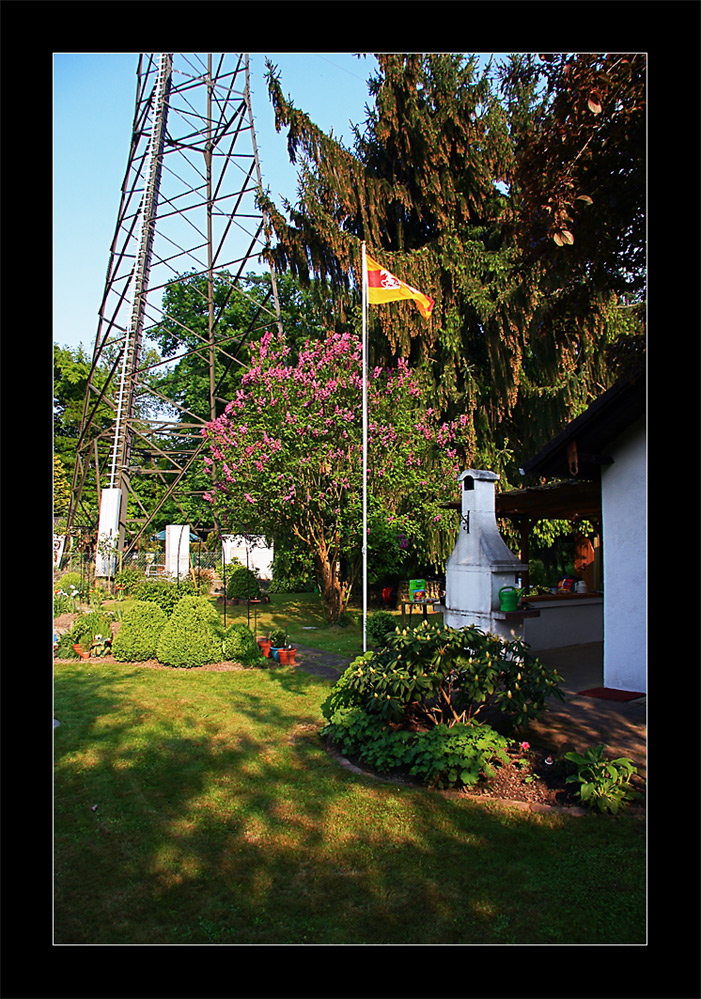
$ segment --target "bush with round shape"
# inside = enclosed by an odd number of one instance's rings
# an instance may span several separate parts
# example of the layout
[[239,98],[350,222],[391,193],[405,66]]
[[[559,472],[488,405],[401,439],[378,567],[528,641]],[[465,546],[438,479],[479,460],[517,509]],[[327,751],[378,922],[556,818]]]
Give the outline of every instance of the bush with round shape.
[[253,571],[242,565],[228,566],[226,571],[227,579],[226,594],[228,599],[256,599],[260,597],[260,585]]
[[228,627],[224,635],[223,644],[223,656],[226,661],[234,661],[246,665],[262,659],[261,654],[252,631],[245,623],[235,623]]
[[373,647],[378,648],[384,646],[389,635],[395,631],[397,626],[397,619],[392,615],[385,611],[378,611],[368,616],[367,621],[367,637]]
[[188,577],[175,581],[160,579],[145,579],[134,587],[131,595],[135,600],[153,602],[159,605],[169,618],[177,604],[184,596],[191,596],[195,594],[195,583]]
[[112,654],[116,660],[124,662],[138,662],[154,659],[159,638],[168,620],[164,611],[155,602],[137,601],[124,613],[120,627],[115,636],[112,646]]
[[201,666],[220,661],[222,657],[222,639],[220,622],[218,613],[206,597],[185,596],[178,602],[160,635],[156,650],[156,657],[162,664],[182,668],[189,668]]

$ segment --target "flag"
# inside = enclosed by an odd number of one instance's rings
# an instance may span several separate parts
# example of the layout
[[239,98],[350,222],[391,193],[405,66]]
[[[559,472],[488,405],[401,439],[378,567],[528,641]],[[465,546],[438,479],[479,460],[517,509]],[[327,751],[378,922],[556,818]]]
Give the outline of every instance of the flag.
[[368,300],[369,304],[382,304],[393,301],[413,298],[425,319],[429,319],[434,305],[434,300],[396,277],[366,254]]

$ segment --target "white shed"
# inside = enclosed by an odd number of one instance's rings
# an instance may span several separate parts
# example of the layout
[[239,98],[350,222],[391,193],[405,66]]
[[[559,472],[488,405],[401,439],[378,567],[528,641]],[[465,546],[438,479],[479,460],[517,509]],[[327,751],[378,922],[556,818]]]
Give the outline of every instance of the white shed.
[[521,471],[525,475],[570,481],[590,481],[600,483],[603,561],[603,609],[604,687],[647,693],[647,487],[646,464],[646,371],[642,368],[615,384],[523,466]]

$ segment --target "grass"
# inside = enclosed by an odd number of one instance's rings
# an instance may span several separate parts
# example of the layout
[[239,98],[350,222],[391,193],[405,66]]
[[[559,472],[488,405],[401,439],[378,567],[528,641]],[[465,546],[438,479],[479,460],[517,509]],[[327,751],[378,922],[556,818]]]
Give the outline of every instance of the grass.
[[643,943],[645,939],[645,834],[642,820],[633,816],[575,816],[520,812],[492,803],[477,803],[360,776],[343,768],[326,753],[318,734],[330,681],[291,669],[229,671],[157,670],[126,664],[55,664],[55,851],[55,943],[315,943]]
[[[298,593],[294,594],[272,594],[268,603],[248,607],[244,604],[226,606],[226,625],[236,622],[248,623],[258,636],[264,635],[274,628],[287,628],[289,639],[294,643],[311,647],[351,658],[361,654],[363,645],[362,616],[362,607],[353,603],[345,616],[344,625],[330,626],[326,624],[319,596],[313,593]],[[110,610],[121,605],[125,610],[129,605],[129,600],[119,601],[107,601],[104,606]],[[422,619],[418,612],[412,616],[411,625],[416,626]],[[390,611],[401,624],[401,610]],[[216,605],[223,620],[224,610],[222,605]],[[368,612],[372,613],[378,608],[370,607]]]

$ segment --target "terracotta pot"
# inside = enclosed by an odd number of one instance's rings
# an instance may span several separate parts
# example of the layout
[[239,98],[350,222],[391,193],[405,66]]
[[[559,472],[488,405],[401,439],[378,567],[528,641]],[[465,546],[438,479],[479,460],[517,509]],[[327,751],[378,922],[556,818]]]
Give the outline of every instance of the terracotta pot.
[[257,643],[262,652],[263,652],[264,656],[269,657],[270,653],[271,643],[268,639],[258,639]]
[[296,650],[291,648],[282,648],[278,650],[280,665],[287,665],[294,664]]

